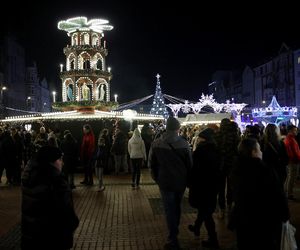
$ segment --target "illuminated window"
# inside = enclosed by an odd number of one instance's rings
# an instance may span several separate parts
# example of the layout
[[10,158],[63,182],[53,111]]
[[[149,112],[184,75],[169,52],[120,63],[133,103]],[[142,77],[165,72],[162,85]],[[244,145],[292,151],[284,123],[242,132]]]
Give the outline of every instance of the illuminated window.
[[300,64],[300,57],[298,57],[298,64]]

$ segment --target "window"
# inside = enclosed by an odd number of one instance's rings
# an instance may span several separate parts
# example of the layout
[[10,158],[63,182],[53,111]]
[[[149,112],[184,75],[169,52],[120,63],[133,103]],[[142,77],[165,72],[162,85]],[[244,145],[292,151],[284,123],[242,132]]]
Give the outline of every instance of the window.
[[97,69],[102,70],[102,61],[99,59],[98,59],[96,67]]
[[90,69],[90,62],[91,61],[87,60],[83,62],[83,69]]
[[74,66],[74,61],[73,59],[70,63],[70,68],[72,71],[75,67]]
[[298,59],[298,64],[300,64],[300,57],[298,57],[298,58],[297,61]]

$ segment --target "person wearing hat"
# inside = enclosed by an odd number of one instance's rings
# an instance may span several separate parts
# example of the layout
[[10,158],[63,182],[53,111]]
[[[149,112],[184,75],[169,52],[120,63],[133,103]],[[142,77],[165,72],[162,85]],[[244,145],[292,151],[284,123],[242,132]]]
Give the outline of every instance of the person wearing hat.
[[181,214],[181,203],[183,195],[188,184],[188,177],[192,164],[192,160],[190,148],[188,142],[179,135],[180,123],[175,117],[168,117],[166,127],[166,132],[161,135],[158,139],[154,140],[149,151],[148,166],[151,170],[152,177],[155,181],[158,184],[164,206],[166,219],[169,232],[168,241],[165,246],[165,249],[181,249],[177,237],[179,230],[178,230]]
[[22,205],[21,228],[21,248],[24,250],[31,250],[42,249],[46,250],[55,249],[63,250],[70,249],[73,245],[73,234],[79,223],[79,221],[74,209],[71,189],[62,175],[62,169],[63,163],[62,159],[63,155],[60,149],[49,146],[45,146],[40,148],[36,155],[36,157],[29,162],[24,170],[22,177]]
[[189,191],[189,201],[190,205],[198,210],[197,216],[194,225],[189,225],[188,228],[196,236],[200,236],[200,229],[204,221],[209,237],[208,240],[202,241],[203,247],[212,248],[219,248],[219,244],[217,239],[217,235],[215,229],[215,223],[212,215],[216,207],[220,169],[220,156],[214,138],[214,130],[210,128],[207,128],[199,132],[198,138],[199,143],[193,154],[193,166],[191,172]]

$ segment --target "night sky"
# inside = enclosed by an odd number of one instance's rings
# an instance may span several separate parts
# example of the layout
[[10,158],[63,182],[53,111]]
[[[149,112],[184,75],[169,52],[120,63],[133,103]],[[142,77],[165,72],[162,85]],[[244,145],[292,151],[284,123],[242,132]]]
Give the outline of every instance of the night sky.
[[197,1],[190,1],[172,2],[151,0],[135,3],[131,1],[82,1],[62,1],[28,1],[22,4],[8,3],[8,10],[13,14],[8,17],[2,16],[2,35],[8,32],[15,35],[20,43],[25,47],[28,65],[34,60],[37,62],[40,78],[46,77],[51,87],[51,91],[55,89],[59,92],[61,84],[58,76],[60,63],[66,63],[62,48],[71,43],[66,32],[57,29],[57,21],[77,16],[85,16],[89,19],[96,18],[108,19],[115,29],[105,32],[109,53],[107,57],[107,65],[112,68],[113,78],[111,82],[112,94],[118,93],[120,104],[155,93],[156,76],[158,72],[161,76],[162,91],[167,94],[190,100],[198,100],[202,92],[206,93],[208,84],[214,71],[224,69],[243,69],[245,65],[255,66],[277,54],[283,41],[293,49],[300,48],[300,38],[297,17],[293,12],[293,7],[287,3],[283,6],[274,6],[262,9],[262,3],[245,2],[240,6],[221,5],[217,1],[208,6],[196,5]]

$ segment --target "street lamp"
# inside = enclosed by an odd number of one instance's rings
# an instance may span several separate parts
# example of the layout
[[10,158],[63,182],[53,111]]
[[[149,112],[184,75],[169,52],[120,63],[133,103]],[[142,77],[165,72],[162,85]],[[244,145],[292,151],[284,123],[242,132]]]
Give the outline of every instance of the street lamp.
[[3,91],[7,90],[7,87],[6,86],[2,86],[1,89],[1,95],[0,93],[1,97],[0,95],[1,100],[0,101],[2,105],[3,103]]
[[54,91],[52,92],[53,96],[53,101],[55,104],[56,100],[56,91]]
[[117,102],[118,95],[116,94],[114,94],[114,101]]
[[111,67],[108,67],[108,72],[111,72]]
[[31,97],[29,95],[27,98],[27,107],[30,111],[31,106],[30,99],[31,101]]
[[60,72],[63,72],[63,64],[60,64]]

